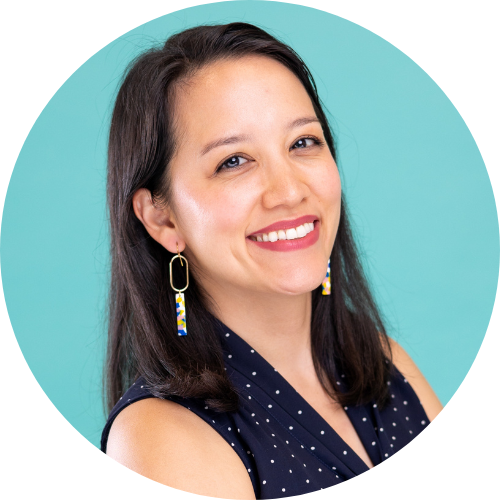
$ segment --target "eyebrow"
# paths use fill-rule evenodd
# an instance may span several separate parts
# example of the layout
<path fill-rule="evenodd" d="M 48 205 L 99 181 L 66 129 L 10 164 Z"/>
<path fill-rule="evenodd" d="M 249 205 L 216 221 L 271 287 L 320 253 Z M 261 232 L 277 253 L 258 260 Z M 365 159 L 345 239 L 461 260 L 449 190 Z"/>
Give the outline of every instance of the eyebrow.
<path fill-rule="evenodd" d="M 225 145 L 233 144 L 247 140 L 251 137 L 248 135 L 236 135 L 217 139 L 205 145 L 201 152 L 200 156 L 205 155 L 213 149 Z M 288 124 L 285 128 L 286 131 L 289 131 L 300 126 L 315 122 L 320 123 L 319 119 L 313 115 L 309 117 L 305 117 L 299 118 L 295 120 Z"/>

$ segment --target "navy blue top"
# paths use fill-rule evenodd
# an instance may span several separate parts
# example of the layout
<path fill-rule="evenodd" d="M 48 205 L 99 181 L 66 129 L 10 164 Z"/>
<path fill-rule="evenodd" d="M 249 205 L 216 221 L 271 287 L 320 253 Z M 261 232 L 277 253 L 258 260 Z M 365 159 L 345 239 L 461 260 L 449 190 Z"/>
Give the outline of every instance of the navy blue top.
<path fill-rule="evenodd" d="M 230 444 L 246 466 L 257 498 L 277 498 L 308 493 L 340 483 L 368 470 L 368 466 L 343 440 L 335 431 L 266 360 L 234 332 L 222 325 L 219 332 L 222 336 L 225 364 L 228 375 L 240 395 L 240 406 L 237 412 L 219 413 L 211 410 L 200 400 L 171 397 L 167 398 L 191 410 L 211 426 Z M 407 444 L 428 425 L 429 420 L 418 398 L 407 380 L 396 369 L 394 377 L 389 381 L 391 402 L 381 411 L 375 403 L 344 408 L 373 464 L 377 465 L 391 456 Z M 112 423 L 120 411 L 134 402 L 154 396 L 148 391 L 145 381 L 140 377 L 126 392 L 111 412 L 102 434 L 101 448 L 105 453 L 107 440 Z M 342 374 L 337 384 L 343 385 Z"/>

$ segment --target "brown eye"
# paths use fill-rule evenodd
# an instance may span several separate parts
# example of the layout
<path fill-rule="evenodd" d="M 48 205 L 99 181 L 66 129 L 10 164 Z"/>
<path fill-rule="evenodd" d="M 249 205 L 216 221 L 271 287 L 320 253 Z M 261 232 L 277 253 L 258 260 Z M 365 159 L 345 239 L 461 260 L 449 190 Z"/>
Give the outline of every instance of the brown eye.
<path fill-rule="evenodd" d="M 313 141 L 312 139 L 304 138 L 299 140 L 294 144 L 299 148 L 303 148 L 306 147 L 312 143 L 313 143 Z M 311 143 L 308 144 L 308 140 Z"/>
<path fill-rule="evenodd" d="M 247 160 L 243 158 L 238 156 L 233 156 L 225 162 L 224 162 L 223 166 L 224 165 L 231 168 L 232 167 L 237 167 L 241 165 L 240 160 L 242 160 L 246 161 Z"/>
<path fill-rule="evenodd" d="M 323 142 L 318 139 L 313 137 L 305 137 L 301 138 L 295 142 L 291 149 L 303 149 L 316 145 L 321 145 L 322 143 Z"/>
<path fill-rule="evenodd" d="M 217 168 L 217 172 L 220 170 L 227 170 L 236 169 L 238 168 L 245 163 L 249 161 L 241 156 L 236 155 L 231 157 L 226 160 Z"/>

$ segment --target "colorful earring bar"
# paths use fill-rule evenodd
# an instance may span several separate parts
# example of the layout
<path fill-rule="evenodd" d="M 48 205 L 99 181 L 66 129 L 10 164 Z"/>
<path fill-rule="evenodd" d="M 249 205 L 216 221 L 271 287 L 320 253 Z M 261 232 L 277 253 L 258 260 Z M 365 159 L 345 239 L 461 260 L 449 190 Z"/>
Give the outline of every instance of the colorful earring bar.
<path fill-rule="evenodd" d="M 176 299 L 176 309 L 177 321 L 178 335 L 183 336 L 187 335 L 186 318 L 186 310 L 185 306 L 184 293 L 178 293 L 175 295 Z"/>
<path fill-rule="evenodd" d="M 330 269 L 330 258 L 328 261 L 327 272 L 326 276 L 322 283 L 322 294 L 325 295 L 330 295 L 331 293 Z"/>

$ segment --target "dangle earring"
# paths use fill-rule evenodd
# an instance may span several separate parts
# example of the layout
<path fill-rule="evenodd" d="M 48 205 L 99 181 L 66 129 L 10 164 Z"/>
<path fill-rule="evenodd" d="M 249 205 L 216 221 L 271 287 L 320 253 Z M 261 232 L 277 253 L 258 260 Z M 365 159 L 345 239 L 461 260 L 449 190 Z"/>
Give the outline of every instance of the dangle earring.
<path fill-rule="evenodd" d="M 184 296 L 184 292 L 188 287 L 189 283 L 188 262 L 186 258 L 180 255 L 177 243 L 177 254 L 171 260 L 169 265 L 170 279 L 170 283 L 173 290 L 177 292 L 175 296 L 177 322 L 178 336 L 187 336 L 186 317 L 186 309 Z M 183 289 L 178 289 L 174 287 L 173 283 L 172 262 L 179 257 L 181 265 L 183 267 L 183 259 L 186 264 L 186 285 Z"/>
<path fill-rule="evenodd" d="M 330 295 L 331 293 L 330 269 L 330 260 L 329 258 L 328 263 L 326 276 L 324 279 L 322 283 L 322 294 L 325 295 Z"/>

